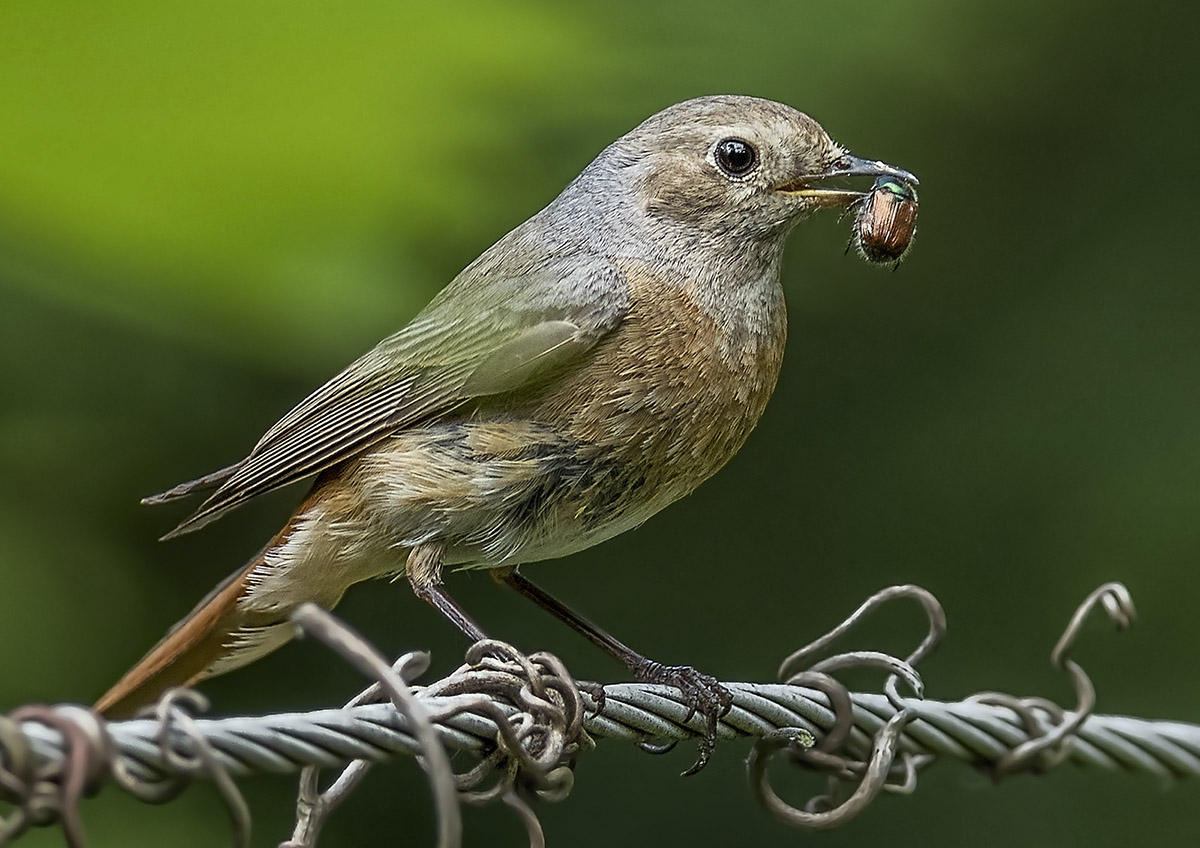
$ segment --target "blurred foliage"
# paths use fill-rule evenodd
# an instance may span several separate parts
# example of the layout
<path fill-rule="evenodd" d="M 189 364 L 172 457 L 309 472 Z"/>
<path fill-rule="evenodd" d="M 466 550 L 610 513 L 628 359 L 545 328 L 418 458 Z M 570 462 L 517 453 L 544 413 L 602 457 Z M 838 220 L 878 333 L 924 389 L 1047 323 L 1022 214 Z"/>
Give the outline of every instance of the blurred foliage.
<path fill-rule="evenodd" d="M 344 363 L 399 326 L 480 250 L 549 200 L 603 146 L 653 111 L 690 96 L 729 90 L 772 97 L 806 109 L 855 152 L 910 168 L 922 177 L 920 234 L 910 262 L 891 275 L 842 256 L 847 226 L 832 216 L 801 225 L 785 258 L 792 333 L 783 379 L 766 418 L 739 458 L 711 483 L 640 530 L 532 574 L 656 658 L 689 662 L 725 678 L 767 679 L 778 660 L 888 582 L 922 582 L 948 606 L 951 637 L 925 670 L 933 698 L 992 688 L 1069 696 L 1045 657 L 1075 603 L 1105 578 L 1128 581 L 1144 619 L 1130 636 L 1090 628 L 1080 657 L 1097 679 L 1102 710 L 1200 721 L 1197 616 L 1200 545 L 1200 296 L 1191 255 L 1200 161 L 1188 153 L 1197 132 L 1196 6 L 1101 2 L 761 2 L 421 4 L 372 0 L 173 4 L 10 1 L 0 5 L 0 465 L 0 705 L 93 698 L 200 596 L 272 534 L 298 492 L 286 491 L 168 547 L 153 541 L 180 513 L 139 509 L 137 497 L 236 460 L 277 416 Z M 958 765 L 929 771 L 915 799 L 886 798 L 823 844 L 1038 845 L 1193 842 L 1197 830 L 1185 794 L 1142 777 L 1065 772 L 993 785 Z M 742 748 L 725 744 L 701 777 L 677 780 L 692 751 L 656 760 L 616 744 L 582 761 L 573 797 L 542 812 L 552 844 L 795 844 L 802 839 L 755 810 L 741 776 Z M 360 682 L 316 645 L 300 644 L 206 687 L 222 713 L 337 704 Z M 107 793 L 84 810 L 93 845 L 219 845 L 226 827 L 211 795 L 203 789 L 157 811 Z M 428 794 L 411 762 L 376 773 L 323 835 L 325 846 L 375 843 L 381 831 L 429 845 Z M 340 611 L 388 652 L 430 647 L 442 671 L 456 664 L 462 642 L 402 587 L 376 584 L 352 592 Z M 570 633 L 474 574 L 451 585 L 488 629 L 527 648 L 557 651 L 580 676 L 612 678 L 621 672 Z M 294 785 L 266 778 L 248 783 L 260 845 L 287 833 Z M 494 809 L 468 813 L 468 845 L 524 844 L 515 818 Z M 918 625 L 899 611 L 859 641 L 903 651 Z M 50 832 L 25 843 L 60 844 Z"/>

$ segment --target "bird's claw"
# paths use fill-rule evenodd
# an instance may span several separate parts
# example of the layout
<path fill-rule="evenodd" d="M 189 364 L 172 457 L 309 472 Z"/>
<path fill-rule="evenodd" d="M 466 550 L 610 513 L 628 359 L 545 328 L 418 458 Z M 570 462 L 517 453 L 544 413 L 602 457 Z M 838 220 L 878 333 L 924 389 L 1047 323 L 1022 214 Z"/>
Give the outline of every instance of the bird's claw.
<path fill-rule="evenodd" d="M 714 749 L 718 722 L 732 708 L 733 694 L 713 677 L 698 671 L 690 666 L 667 666 L 648 659 L 632 668 L 635 679 L 643 682 L 666 685 L 679 689 L 689 710 L 683 722 L 688 724 L 698 714 L 705 720 L 705 729 L 698 742 L 697 760 L 681 776 L 688 776 L 698 773 L 707 763 Z"/>
<path fill-rule="evenodd" d="M 603 685 L 597 682 L 576 680 L 575 684 L 578 689 L 592 698 L 595 704 L 595 709 L 592 716 L 597 716 L 602 713 L 606 705 L 606 694 Z"/>

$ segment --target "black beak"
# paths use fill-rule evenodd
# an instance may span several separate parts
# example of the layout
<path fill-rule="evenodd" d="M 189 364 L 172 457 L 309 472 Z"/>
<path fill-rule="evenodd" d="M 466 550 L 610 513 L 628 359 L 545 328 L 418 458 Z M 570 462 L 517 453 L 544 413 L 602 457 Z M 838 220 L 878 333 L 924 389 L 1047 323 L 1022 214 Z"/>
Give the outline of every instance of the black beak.
<path fill-rule="evenodd" d="M 877 160 L 867 160 L 844 153 L 822 172 L 793 179 L 775 190 L 806 199 L 815 207 L 825 207 L 829 206 L 848 207 L 865 196 L 864 192 L 841 188 L 825 188 L 813 184 L 823 180 L 850 177 L 888 177 L 913 186 L 919 185 L 918 179 L 912 173 Z"/>
<path fill-rule="evenodd" d="M 825 179 L 829 178 L 863 176 L 876 177 L 891 177 L 914 186 L 919 185 L 919 181 L 914 174 L 903 169 L 897 168 L 878 160 L 866 160 L 851 155 L 845 154 L 830 165 L 826 171 L 813 179 Z"/>

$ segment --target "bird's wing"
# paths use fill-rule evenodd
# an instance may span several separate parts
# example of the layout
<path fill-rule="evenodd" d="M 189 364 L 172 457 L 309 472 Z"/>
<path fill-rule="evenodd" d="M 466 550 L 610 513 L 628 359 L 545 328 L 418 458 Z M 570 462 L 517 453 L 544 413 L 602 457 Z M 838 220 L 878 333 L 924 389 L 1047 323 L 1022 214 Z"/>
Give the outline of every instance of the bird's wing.
<path fill-rule="evenodd" d="M 181 483 L 165 491 L 145 497 L 140 501 L 144 505 L 156 505 L 182 499 L 197 494 L 216 490 L 238 470 L 240 463 L 215 471 L 193 480 Z"/>
<path fill-rule="evenodd" d="M 216 488 L 196 511 L 164 538 L 195 530 L 255 496 L 313 474 L 355 454 L 389 434 L 445 412 L 471 398 L 506 392 L 582 356 L 622 321 L 628 304 L 628 287 L 620 271 L 593 258 L 588 261 L 550 263 L 521 275 L 498 279 L 494 273 L 462 274 L 405 328 L 385 340 L 309 396 L 269 429 L 242 463 L 147 499 L 153 504 Z"/>

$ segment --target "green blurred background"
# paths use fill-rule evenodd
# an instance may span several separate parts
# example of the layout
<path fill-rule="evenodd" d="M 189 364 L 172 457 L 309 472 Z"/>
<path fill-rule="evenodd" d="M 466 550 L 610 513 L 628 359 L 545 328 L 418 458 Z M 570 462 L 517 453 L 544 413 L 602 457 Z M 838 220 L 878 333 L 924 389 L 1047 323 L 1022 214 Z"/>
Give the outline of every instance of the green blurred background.
<path fill-rule="evenodd" d="M 192 537 L 156 544 L 183 511 L 138 507 L 138 497 L 235 461 L 292 403 L 412 315 L 479 251 L 549 201 L 604 145 L 659 108 L 699 93 L 742 92 L 783 100 L 809 112 L 851 150 L 914 170 L 922 179 L 920 234 L 910 261 L 891 274 L 843 256 L 848 224 L 832 215 L 800 226 L 785 258 L 792 336 L 781 384 L 764 420 L 740 456 L 713 481 L 636 532 L 530 574 L 657 659 L 694 664 L 725 679 L 769 679 L 779 659 L 888 583 L 920 582 L 947 605 L 951 635 L 924 669 L 930 696 L 953 699 L 984 688 L 1071 698 L 1046 656 L 1076 602 L 1104 579 L 1127 581 L 1143 618 L 1130 635 L 1089 625 L 1078 655 L 1098 683 L 1101 711 L 1200 721 L 1198 590 L 1200 441 L 1200 295 L 1192 252 L 1199 228 L 1197 6 L 1084 2 L 676 2 L 407 4 L 389 0 L 177 3 L 8 1 L 0 5 L 0 710 L 33 701 L 92 700 L 218 579 L 243 562 L 277 528 L 301 490 L 277 493 Z M 1067 769 L 999 784 L 949 762 L 927 771 L 914 798 L 885 798 L 822 845 L 1195 844 L 1194 786 Z M 755 807 L 743 782 L 744 744 L 723 744 L 706 772 L 682 781 L 691 747 L 658 759 L 609 743 L 580 763 L 573 797 L 540 810 L 552 845 L 794 845 L 814 838 L 784 829 Z M 361 680 L 317 644 L 296 644 L 252 668 L 206 685 L 219 714 L 339 704 Z M 167 808 L 145 808 L 108 791 L 84 808 L 92 845 L 222 845 L 227 827 L 212 792 L 199 787 Z M 433 842 L 427 791 L 415 765 L 380 768 L 329 824 L 322 845 Z M 581 676 L 616 680 L 622 671 L 580 639 L 481 575 L 462 575 L 450 585 L 485 627 L 527 649 L 555 650 Z M 431 648 L 436 672 L 456 666 L 463 643 L 403 586 L 374 583 L 351 592 L 340 611 L 388 653 Z M 262 846 L 290 834 L 294 781 L 265 777 L 245 782 Z M 467 845 L 524 845 L 516 818 L 493 808 L 467 811 Z M 916 611 L 900 608 L 866 631 L 854 644 L 903 652 L 921 632 Z M 796 799 L 818 784 L 779 775 Z M 24 844 L 60 845 L 53 831 Z"/>

